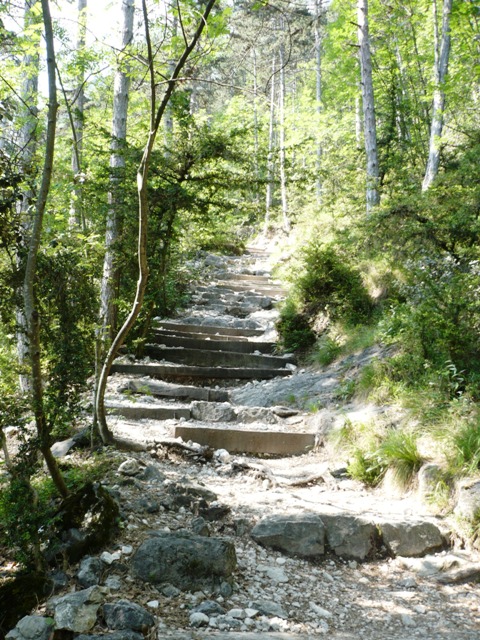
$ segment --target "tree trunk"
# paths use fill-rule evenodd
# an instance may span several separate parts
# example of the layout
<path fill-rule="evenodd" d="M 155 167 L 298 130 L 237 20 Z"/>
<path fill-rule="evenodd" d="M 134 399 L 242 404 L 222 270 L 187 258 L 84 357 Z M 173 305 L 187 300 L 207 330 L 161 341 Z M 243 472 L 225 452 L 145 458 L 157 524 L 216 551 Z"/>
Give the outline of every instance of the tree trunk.
<path fill-rule="evenodd" d="M 78 0 L 78 20 L 77 43 L 77 55 L 79 59 L 77 62 L 77 75 L 76 79 L 77 85 L 72 105 L 73 111 L 73 131 L 72 160 L 72 169 L 74 184 L 73 196 L 70 205 L 70 226 L 85 227 L 84 213 L 82 203 L 82 186 L 83 182 L 82 169 L 83 141 L 84 119 L 84 104 L 85 100 L 84 85 L 85 79 L 83 54 L 85 47 L 87 23 L 87 0 Z"/>
<path fill-rule="evenodd" d="M 360 60 L 362 87 L 362 95 L 364 122 L 364 135 L 367 169 L 366 201 L 367 215 L 379 202 L 379 170 L 377 146 L 376 123 L 373 84 L 368 22 L 368 0 L 358 0 L 358 38 L 360 50 Z"/>
<path fill-rule="evenodd" d="M 39 447 L 43 455 L 52 478 L 62 496 L 67 496 L 68 490 L 50 449 L 50 434 L 44 410 L 40 339 L 39 330 L 39 311 L 37 307 L 35 294 L 36 266 L 40 243 L 43 219 L 52 176 L 56 126 L 57 102 L 55 78 L 55 64 L 54 39 L 48 0 L 41 0 L 45 33 L 48 79 L 48 118 L 46 135 L 45 156 L 40 188 L 36 202 L 35 215 L 32 227 L 24 279 L 24 298 L 25 316 L 27 325 L 28 355 L 31 368 L 31 400 L 39 441 Z"/>
<path fill-rule="evenodd" d="M 422 185 L 422 190 L 426 192 L 437 176 L 439 168 L 441 139 L 444 121 L 445 95 L 444 85 L 448 70 L 451 39 L 450 34 L 450 18 L 452 7 L 452 0 L 443 0 L 441 39 L 438 30 L 438 21 L 437 0 L 433 0 L 434 18 L 434 43 L 435 51 L 434 74 L 434 88 L 428 159 L 425 174 Z"/>
<path fill-rule="evenodd" d="M 105 444 L 114 442 L 113 434 L 108 427 L 106 419 L 104 400 L 107 381 L 113 361 L 140 313 L 148 278 L 147 247 L 148 208 L 147 185 L 151 155 L 159 128 L 166 109 L 175 87 L 180 74 L 200 38 L 216 0 L 208 0 L 193 36 L 189 43 L 185 40 L 185 47 L 166 86 L 165 92 L 160 105 L 156 109 L 156 81 L 154 69 L 154 60 L 150 37 L 146 0 L 142 0 L 142 4 L 148 53 L 148 63 L 150 75 L 150 102 L 151 108 L 149 134 L 140 165 L 137 172 L 138 201 L 139 205 L 138 248 L 138 262 L 139 270 L 135 298 L 129 314 L 113 341 L 104 361 L 98 384 L 95 406 L 99 432 L 102 440 Z"/>
<path fill-rule="evenodd" d="M 283 229 L 288 233 L 291 229 L 288 213 L 288 206 L 286 182 L 286 172 L 285 127 L 285 49 L 282 42 L 279 49 L 279 63 L 280 67 L 279 72 L 279 160 L 282 209 Z"/>
<path fill-rule="evenodd" d="M 317 127 L 320 123 L 320 116 L 322 108 L 322 46 L 320 22 L 322 7 L 322 0 L 315 0 L 315 27 L 314 29 L 315 43 L 316 77 L 316 101 Z M 317 199 L 320 203 L 322 192 L 321 168 L 322 160 L 322 145 L 318 136 L 316 148 L 316 171 L 317 175 L 316 182 L 316 189 Z"/>
<path fill-rule="evenodd" d="M 270 211 L 273 203 L 274 181 L 274 157 L 273 153 L 274 147 L 275 121 L 275 85 L 276 63 L 276 55 L 274 53 L 272 63 L 271 87 L 270 92 L 270 107 L 269 130 L 268 150 L 267 161 L 267 177 L 266 200 L 266 207 L 264 227 L 264 233 L 267 233 L 270 220 Z"/>
<path fill-rule="evenodd" d="M 38 111 L 37 106 L 38 92 L 40 33 L 38 36 L 32 35 L 35 41 L 31 43 L 35 52 L 25 54 L 23 62 L 24 73 L 21 93 L 20 116 L 22 123 L 19 133 L 18 144 L 22 169 L 26 176 L 31 176 L 37 147 L 37 137 Z M 23 273 L 25 269 L 26 254 L 29 241 L 32 223 L 32 203 L 34 196 L 31 186 L 26 184 L 21 200 L 18 205 L 18 212 L 20 217 L 21 235 L 16 258 L 19 272 Z M 25 372 L 28 365 L 28 352 L 27 325 L 23 307 L 18 307 L 16 311 L 17 335 L 17 351 L 20 370 L 19 382 L 21 390 L 26 393 L 30 391 L 30 376 Z M 37 0 L 26 0 L 24 11 L 24 29 L 27 30 L 31 26 L 38 23 L 41 19 L 32 9 Z"/>
<path fill-rule="evenodd" d="M 254 144 L 254 168 L 255 176 L 254 195 L 254 199 L 257 204 L 259 203 L 259 181 L 260 177 L 259 170 L 259 147 L 258 114 L 258 91 L 257 68 L 257 55 L 255 47 L 252 47 L 253 73 L 253 122 Z"/>

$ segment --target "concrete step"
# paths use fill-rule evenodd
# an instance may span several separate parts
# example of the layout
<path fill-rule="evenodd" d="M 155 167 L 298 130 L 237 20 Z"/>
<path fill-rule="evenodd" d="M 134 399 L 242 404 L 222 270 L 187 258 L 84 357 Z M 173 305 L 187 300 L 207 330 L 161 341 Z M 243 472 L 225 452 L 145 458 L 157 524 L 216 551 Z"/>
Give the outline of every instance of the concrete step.
<path fill-rule="evenodd" d="M 108 412 L 128 418 L 137 420 L 144 419 L 164 420 L 171 419 L 179 419 L 183 418 L 187 420 L 191 420 L 191 410 L 187 407 L 181 407 L 158 405 L 151 403 L 134 402 L 130 404 L 107 402 L 106 405 Z"/>
<path fill-rule="evenodd" d="M 216 449 L 222 448 L 232 453 L 268 454 L 283 455 L 299 455 L 312 449 L 315 445 L 315 433 L 306 433 L 275 431 L 257 431 L 246 428 L 242 429 L 235 428 L 209 427 L 182 424 L 175 427 L 175 437 L 180 437 L 186 441 L 191 440 L 202 445 L 207 445 Z"/>
<path fill-rule="evenodd" d="M 217 402 L 221 403 L 229 401 L 229 394 L 228 390 L 222 389 L 212 389 L 208 387 L 182 385 L 152 380 L 136 380 L 129 380 L 124 390 L 133 393 L 151 395 L 155 397 L 169 398 L 187 401 L 198 401 Z"/>
<path fill-rule="evenodd" d="M 245 367 L 261 369 L 268 368 L 280 369 L 288 363 L 294 363 L 293 358 L 285 358 L 277 356 L 261 355 L 255 355 L 251 353 L 243 353 L 231 351 L 214 351 L 206 349 L 176 348 L 166 347 L 165 349 L 157 344 L 146 344 L 144 348 L 144 354 L 149 357 L 158 360 L 163 360 L 177 364 L 183 364 L 191 366 L 212 367 L 245 368 Z"/>
<path fill-rule="evenodd" d="M 251 337 L 260 336 L 264 333 L 264 329 L 250 328 L 241 328 L 227 327 L 219 325 L 210 325 L 195 323 L 176 323 L 172 321 L 161 321 L 156 323 L 156 327 L 172 330 L 178 332 L 186 332 L 188 333 L 195 332 L 214 335 L 225 336 L 236 336 Z"/>
<path fill-rule="evenodd" d="M 183 347 L 193 349 L 200 349 L 253 354 L 256 350 L 264 354 L 271 354 L 274 350 L 276 345 L 272 342 L 268 342 L 236 341 L 210 340 L 199 338 L 170 335 L 166 335 L 166 332 L 158 331 L 150 338 L 151 342 L 158 344 L 163 344 L 169 347 Z"/>
<path fill-rule="evenodd" d="M 147 364 L 114 363 L 111 369 L 111 373 L 135 374 L 153 377 L 154 378 L 173 379 L 226 380 L 243 380 L 247 379 L 252 380 L 271 379 L 277 377 L 285 377 L 291 375 L 291 371 L 287 369 L 263 368 L 257 368 L 245 367 L 239 368 L 177 365 Z"/>
<path fill-rule="evenodd" d="M 200 332 L 188 332 L 165 329 L 160 328 L 153 331 L 152 335 L 155 337 L 154 343 L 163 336 L 183 338 L 206 341 L 209 342 L 231 342 L 235 343 L 244 342 L 250 342 L 250 338 L 243 336 L 232 336 L 211 334 Z"/>

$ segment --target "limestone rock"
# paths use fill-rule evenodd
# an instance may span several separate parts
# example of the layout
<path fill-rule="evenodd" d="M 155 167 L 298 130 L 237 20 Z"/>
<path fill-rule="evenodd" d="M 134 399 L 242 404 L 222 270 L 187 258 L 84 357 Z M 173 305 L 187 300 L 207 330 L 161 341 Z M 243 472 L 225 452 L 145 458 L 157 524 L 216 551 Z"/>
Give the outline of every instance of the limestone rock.
<path fill-rule="evenodd" d="M 77 573 L 77 579 L 80 585 L 86 588 L 99 584 L 104 567 L 104 565 L 100 559 L 95 557 L 86 557 L 81 561 L 79 569 Z"/>
<path fill-rule="evenodd" d="M 480 511 L 480 480 L 463 480 L 458 483 L 456 489 L 456 504 L 454 509 L 454 513 L 456 516 L 469 522 L 473 522 Z"/>
<path fill-rule="evenodd" d="M 142 580 L 156 584 L 169 583 L 183 590 L 193 590 L 204 586 L 217 587 L 223 580 L 231 575 L 236 566 L 236 557 L 234 545 L 227 540 L 186 534 L 182 535 L 159 532 L 159 536 L 145 541 L 138 549 L 132 559 L 132 567 L 134 575 Z"/>
<path fill-rule="evenodd" d="M 103 611 L 106 624 L 111 629 L 118 630 L 129 629 L 135 631 L 141 631 L 149 628 L 153 626 L 155 621 L 153 616 L 146 610 L 137 604 L 126 600 L 120 600 L 114 603 L 106 603 L 103 607 Z"/>
<path fill-rule="evenodd" d="M 444 547 L 446 542 L 444 537 L 438 528 L 432 522 L 405 522 L 385 522 L 380 524 L 383 541 L 388 550 L 393 556 L 414 557 L 422 557 L 429 553 L 440 550 Z"/>
<path fill-rule="evenodd" d="M 433 494 L 439 482 L 442 480 L 444 473 L 440 466 L 432 463 L 427 463 L 422 466 L 419 471 L 417 476 L 418 478 L 418 494 L 421 500 L 427 501 Z"/>
<path fill-rule="evenodd" d="M 249 605 L 250 608 L 255 610 L 261 615 L 276 617 L 284 619 L 288 619 L 288 616 L 281 606 L 275 602 L 264 600 L 251 602 Z"/>
<path fill-rule="evenodd" d="M 72 631 L 76 633 L 84 633 L 89 631 L 96 623 L 98 610 L 104 595 L 104 590 L 97 586 L 93 586 L 89 588 L 61 597 L 52 599 L 49 604 L 53 605 L 55 625 L 56 629 L 63 629 Z"/>
<path fill-rule="evenodd" d="M 204 401 L 195 401 L 191 403 L 191 416 L 196 420 L 207 422 L 230 422 L 236 420 L 236 415 L 233 407 L 229 402 L 215 403 Z"/>
<path fill-rule="evenodd" d="M 373 553 L 376 547 L 376 543 L 378 538 L 378 531 L 376 527 L 373 523 L 358 516 L 341 514 L 319 514 L 325 525 L 327 543 L 329 547 L 337 556 L 359 560 L 364 560 Z"/>
<path fill-rule="evenodd" d="M 263 546 L 282 551 L 290 555 L 295 555 L 306 558 L 316 558 L 324 555 L 325 549 L 325 529 L 323 521 L 317 514 L 307 514 L 278 515 L 270 516 L 260 521 L 251 531 L 251 536 L 255 541 Z"/>
<path fill-rule="evenodd" d="M 33 615 L 29 615 L 24 617 L 17 623 L 16 627 L 9 632 L 5 637 L 9 640 L 48 640 L 54 628 L 54 623 L 53 619 Z"/>
<path fill-rule="evenodd" d="M 133 458 L 130 458 L 121 463 L 117 471 L 123 475 L 134 476 L 139 474 L 141 470 L 140 466 L 137 460 Z"/>

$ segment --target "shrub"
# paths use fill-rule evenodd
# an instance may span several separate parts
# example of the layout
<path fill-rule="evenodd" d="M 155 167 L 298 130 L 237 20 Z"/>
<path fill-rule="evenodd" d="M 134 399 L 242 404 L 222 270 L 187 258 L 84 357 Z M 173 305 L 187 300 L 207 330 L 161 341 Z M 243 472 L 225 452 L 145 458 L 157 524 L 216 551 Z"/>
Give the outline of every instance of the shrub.
<path fill-rule="evenodd" d="M 289 298 L 284 304 L 280 311 L 280 316 L 276 324 L 276 327 L 280 335 L 281 346 L 287 351 L 306 351 L 315 343 L 316 337 L 310 325 L 308 316 L 304 313 L 299 312 L 294 302 Z"/>
<path fill-rule="evenodd" d="M 394 429 L 390 429 L 379 448 L 379 456 L 385 466 L 393 470 L 396 481 L 403 486 L 407 486 L 411 481 L 415 474 L 420 468 L 424 461 L 417 448 L 417 437 L 413 433 Z"/>
<path fill-rule="evenodd" d="M 304 272 L 298 279 L 296 283 L 296 290 L 305 312 L 312 316 L 322 313 L 328 315 L 331 320 L 341 319 L 354 324 L 364 322 L 370 318 L 373 308 L 372 302 L 364 285 L 359 271 L 350 266 L 346 260 L 342 258 L 333 246 L 323 246 L 312 241 L 304 250 L 303 255 Z"/>

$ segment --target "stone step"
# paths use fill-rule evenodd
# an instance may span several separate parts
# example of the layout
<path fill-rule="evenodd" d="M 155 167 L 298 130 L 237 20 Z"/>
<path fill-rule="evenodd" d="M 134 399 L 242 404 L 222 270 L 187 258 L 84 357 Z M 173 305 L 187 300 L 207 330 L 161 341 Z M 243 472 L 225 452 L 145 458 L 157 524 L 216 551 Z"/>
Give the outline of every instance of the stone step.
<path fill-rule="evenodd" d="M 242 281 L 263 284 L 263 283 L 276 286 L 281 286 L 280 283 L 273 281 L 271 277 L 267 275 L 259 275 L 243 273 L 239 273 L 224 271 L 226 272 L 218 272 L 217 277 L 221 280 L 229 280 Z"/>
<path fill-rule="evenodd" d="M 209 340 L 198 338 L 184 336 L 166 335 L 166 332 L 158 331 L 150 338 L 153 343 L 160 344 L 164 344 L 170 347 L 184 347 L 194 349 L 200 349 L 246 353 L 252 354 L 256 351 L 266 354 L 271 354 L 274 350 L 276 345 L 272 342 L 260 342 L 224 340 Z"/>
<path fill-rule="evenodd" d="M 209 446 L 216 449 L 222 448 L 232 453 L 268 454 L 283 455 L 299 455 L 311 450 L 315 445 L 315 434 L 311 433 L 286 432 L 273 430 L 257 431 L 246 428 L 245 429 L 214 427 L 207 427 L 183 424 L 175 426 L 175 437 L 180 437 L 185 441 L 191 440 L 199 444 Z"/>
<path fill-rule="evenodd" d="M 212 325 L 196 323 L 177 323 L 170 321 L 161 321 L 156 323 L 157 327 L 167 329 L 178 332 L 185 332 L 189 333 L 194 332 L 223 336 L 237 336 L 250 337 L 261 336 L 264 332 L 264 330 L 259 328 L 240 328 L 217 325 Z"/>
<path fill-rule="evenodd" d="M 170 398 L 188 401 L 198 401 L 217 402 L 221 403 L 229 401 L 229 394 L 228 390 L 222 389 L 213 389 L 208 387 L 180 385 L 152 380 L 140 380 L 136 379 L 128 381 L 125 390 L 126 392 L 150 395 L 155 397 Z"/>
<path fill-rule="evenodd" d="M 224 380 L 252 380 L 271 379 L 277 377 L 285 377 L 291 375 L 291 371 L 287 369 L 261 368 L 241 367 L 243 368 L 196 366 L 176 365 L 150 364 L 136 363 L 138 364 L 114 363 L 111 369 L 111 373 L 134 374 L 148 376 L 155 378 L 174 379 Z"/>
<path fill-rule="evenodd" d="M 282 287 L 269 285 L 262 285 L 238 284 L 234 281 L 218 281 L 214 286 L 216 290 L 223 291 L 229 291 L 257 293 L 263 295 L 274 297 L 281 297 L 287 294 L 286 290 Z"/>
<path fill-rule="evenodd" d="M 230 343 L 249 342 L 249 338 L 244 336 L 231 336 L 205 333 L 201 332 L 174 331 L 174 330 L 160 328 L 152 331 L 155 338 L 165 336 L 191 339 L 198 340 L 204 340 L 208 342 L 226 342 Z"/>
<path fill-rule="evenodd" d="M 149 357 L 159 360 L 163 360 L 177 364 L 183 364 L 191 366 L 210 367 L 216 367 L 221 366 L 231 368 L 244 368 L 246 367 L 259 369 L 270 368 L 276 369 L 284 367 L 287 363 L 293 363 L 294 359 L 289 357 L 285 358 L 279 356 L 257 355 L 250 353 L 243 353 L 231 351 L 214 351 L 206 349 L 202 349 L 161 347 L 157 344 L 146 344 L 144 348 L 144 354 Z"/>
<path fill-rule="evenodd" d="M 181 407 L 158 405 L 151 403 L 147 403 L 135 402 L 130 404 L 107 402 L 106 407 L 109 412 L 123 417 L 137 420 L 144 419 L 162 420 L 173 419 L 182 419 L 191 420 L 191 410 L 187 407 Z"/>

